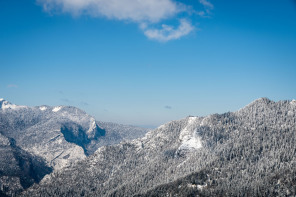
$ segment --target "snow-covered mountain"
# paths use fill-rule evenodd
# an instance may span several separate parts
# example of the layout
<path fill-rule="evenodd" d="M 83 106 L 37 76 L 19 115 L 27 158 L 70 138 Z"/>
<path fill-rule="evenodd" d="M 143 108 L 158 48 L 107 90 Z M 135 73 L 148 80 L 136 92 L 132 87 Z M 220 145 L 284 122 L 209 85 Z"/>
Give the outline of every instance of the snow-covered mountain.
<path fill-rule="evenodd" d="M 94 153 L 95 150 L 101 146 L 106 145 L 116 144 L 123 140 L 128 140 L 143 136 L 148 131 L 146 129 L 112 123 L 97 122 L 94 118 L 78 108 L 67 106 L 58 106 L 54 107 L 46 106 L 31 107 L 15 105 L 3 99 L 0 99 L 0 151 L 2 151 L 1 159 L 0 180 L 0 189 L 7 187 L 7 190 L 15 190 L 11 187 L 12 182 L 21 182 L 14 188 L 18 191 L 29 186 L 34 182 L 39 182 L 44 175 L 54 170 L 58 170 L 84 159 L 88 156 Z M 29 181 L 22 181 L 22 173 L 8 173 L 7 168 L 11 167 L 9 163 L 21 172 L 23 159 L 19 160 L 24 157 L 29 161 L 25 164 L 34 167 L 37 160 L 42 167 L 40 167 L 48 170 L 39 170 L 38 173 L 28 170 L 27 176 L 31 177 Z M 38 179 L 32 178 L 30 173 L 38 176 Z"/>
<path fill-rule="evenodd" d="M 296 133 L 296 101 L 283 101 L 275 102 L 262 97 L 236 112 L 230 112 L 223 114 L 215 114 L 205 117 L 190 117 L 177 121 L 173 121 L 161 126 L 154 130 L 149 132 L 142 138 L 112 146 L 105 146 L 100 148 L 90 157 L 64 169 L 58 173 L 53 173 L 39 185 L 35 185 L 24 192 L 23 196 L 156 196 L 291 196 L 296 194 Z"/>

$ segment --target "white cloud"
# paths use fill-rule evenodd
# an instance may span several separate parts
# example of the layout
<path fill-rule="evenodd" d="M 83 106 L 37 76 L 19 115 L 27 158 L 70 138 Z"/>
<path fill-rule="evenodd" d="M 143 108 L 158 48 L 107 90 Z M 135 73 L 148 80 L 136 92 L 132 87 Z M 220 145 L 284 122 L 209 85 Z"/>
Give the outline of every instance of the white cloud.
<path fill-rule="evenodd" d="M 170 0 L 36 0 L 43 5 L 44 10 L 49 12 L 56 11 L 61 11 L 65 13 L 70 13 L 76 15 L 87 14 L 96 17 L 102 16 L 113 19 L 124 20 L 129 20 L 137 22 L 147 21 L 152 22 L 159 22 L 159 21 L 173 16 L 184 9 L 182 4 L 178 4 Z"/>
<path fill-rule="evenodd" d="M 182 19 L 181 18 L 179 27 L 177 28 L 172 27 L 174 26 L 162 25 L 162 29 L 146 29 L 144 32 L 144 33 L 149 39 L 158 40 L 156 41 L 166 42 L 172 40 L 178 39 L 184 36 L 189 34 L 194 28 L 188 20 L 184 19 Z"/>
<path fill-rule="evenodd" d="M 125 21 L 129 21 L 137 23 L 147 37 L 151 39 L 161 41 L 163 42 L 179 38 L 188 34 L 195 28 L 185 19 L 180 20 L 180 24 L 178 27 L 174 27 L 163 24 L 161 29 L 153 29 L 151 26 L 167 19 L 176 19 L 179 13 L 190 12 L 191 7 L 173 0 L 35 0 L 41 5 L 46 12 L 53 13 L 68 13 L 74 16 L 87 15 L 94 17 L 104 17 L 109 19 L 113 19 Z M 206 11 L 213 8 L 213 6 L 208 0 L 198 0 L 205 7 Z M 205 12 L 199 12 L 199 14 Z"/>

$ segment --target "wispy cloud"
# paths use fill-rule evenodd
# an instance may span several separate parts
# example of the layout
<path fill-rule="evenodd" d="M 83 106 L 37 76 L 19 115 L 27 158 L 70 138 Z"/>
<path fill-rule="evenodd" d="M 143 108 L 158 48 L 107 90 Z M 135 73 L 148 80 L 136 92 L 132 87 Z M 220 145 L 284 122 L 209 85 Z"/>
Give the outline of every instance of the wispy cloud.
<path fill-rule="evenodd" d="M 86 102 L 82 101 L 81 104 L 81 105 L 86 106 L 90 105 Z"/>
<path fill-rule="evenodd" d="M 168 109 L 172 109 L 172 107 L 168 105 L 167 105 L 163 108 Z"/>
<path fill-rule="evenodd" d="M 70 103 L 70 100 L 66 98 L 63 98 L 60 100 L 66 103 Z"/>
<path fill-rule="evenodd" d="M 200 3 L 206 7 L 210 9 L 213 9 L 214 8 L 213 4 L 206 0 L 199 0 Z"/>
<path fill-rule="evenodd" d="M 210 11 L 214 9 L 214 8 L 213 4 L 207 0 L 199 0 L 199 1 L 204 7 L 207 13 L 209 14 L 212 12 Z M 204 12 L 200 12 L 203 13 L 205 16 L 205 13 Z"/>
<path fill-rule="evenodd" d="M 189 34 L 194 29 L 188 19 L 182 19 L 179 26 L 175 27 L 164 24 L 163 23 L 160 29 L 151 28 L 157 24 L 162 23 L 162 21 L 169 19 L 178 20 L 178 14 L 182 13 L 191 12 L 192 7 L 173 0 L 36 0 L 43 8 L 47 12 L 52 14 L 59 13 L 68 13 L 76 17 L 83 15 L 87 15 L 93 17 L 104 17 L 108 19 L 113 19 L 137 23 L 147 37 L 154 40 L 165 42 L 171 40 L 178 39 Z M 201 0 L 199 1 L 207 10 L 213 8 L 213 6 L 208 0 Z"/>
<path fill-rule="evenodd" d="M 8 88 L 18 88 L 18 85 L 12 84 L 7 85 Z"/>
<path fill-rule="evenodd" d="M 178 28 L 174 28 L 173 26 L 166 25 L 162 25 L 162 29 L 146 29 L 144 32 L 144 33 L 149 39 L 158 40 L 156 41 L 166 42 L 166 41 L 178 39 L 190 33 L 194 28 L 186 19 L 182 19 L 181 21 L 180 19 L 180 24 Z"/>

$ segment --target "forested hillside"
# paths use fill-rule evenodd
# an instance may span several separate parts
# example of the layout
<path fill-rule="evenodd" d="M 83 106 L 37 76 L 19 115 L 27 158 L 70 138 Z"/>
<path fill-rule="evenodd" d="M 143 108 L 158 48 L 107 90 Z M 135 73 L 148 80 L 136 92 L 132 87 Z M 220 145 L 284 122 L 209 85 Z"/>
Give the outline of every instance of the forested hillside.
<path fill-rule="evenodd" d="M 53 173 L 47 180 L 38 185 L 36 184 L 21 195 L 28 196 L 143 196 L 278 196 L 291 196 L 296 194 L 296 181 L 295 177 L 296 161 L 296 101 L 284 101 L 274 102 L 262 97 L 236 112 L 230 112 L 223 114 L 216 114 L 205 117 L 190 117 L 177 121 L 170 122 L 146 134 L 144 138 L 138 139 L 128 142 L 123 142 L 118 145 L 101 147 L 90 157 L 71 166 L 66 168 L 62 171 Z"/>
<path fill-rule="evenodd" d="M 144 136 L 148 129 L 136 127 L 96 121 L 92 116 L 77 108 L 69 106 L 55 106 L 57 107 L 44 106 L 32 107 L 16 105 L 0 98 L 0 195 L 14 195 L 29 187 L 34 183 L 38 183 L 48 174 L 54 171 L 58 171 L 62 169 L 86 158 L 91 155 L 100 147 L 104 145 L 117 144 L 124 140 L 128 140 Z"/>

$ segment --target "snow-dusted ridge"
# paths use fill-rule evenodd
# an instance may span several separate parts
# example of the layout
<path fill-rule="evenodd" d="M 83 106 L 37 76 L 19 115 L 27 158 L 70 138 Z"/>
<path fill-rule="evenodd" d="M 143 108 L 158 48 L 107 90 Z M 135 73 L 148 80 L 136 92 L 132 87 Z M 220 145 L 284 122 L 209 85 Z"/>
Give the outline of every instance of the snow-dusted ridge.
<path fill-rule="evenodd" d="M 238 113 L 247 109 L 248 108 L 253 107 L 257 107 L 254 105 L 258 105 L 260 103 L 267 105 L 267 104 L 272 103 L 276 103 L 276 102 L 264 97 L 265 98 L 259 98 L 250 103 L 243 107 L 238 110 L 239 111 L 237 111 L 233 113 Z M 282 101 L 289 102 L 292 106 L 296 106 L 296 100 L 294 99 L 290 100 L 284 100 Z"/>
<path fill-rule="evenodd" d="M 263 103 L 274 102 L 269 99 L 264 97 L 263 98 L 259 98 L 255 100 L 243 107 L 236 111 L 235 113 L 238 113 L 245 110 L 246 109 L 255 105 L 258 103 Z"/>

